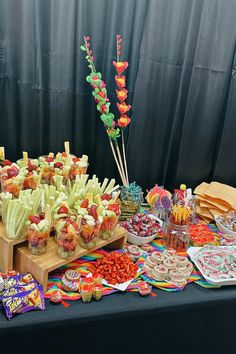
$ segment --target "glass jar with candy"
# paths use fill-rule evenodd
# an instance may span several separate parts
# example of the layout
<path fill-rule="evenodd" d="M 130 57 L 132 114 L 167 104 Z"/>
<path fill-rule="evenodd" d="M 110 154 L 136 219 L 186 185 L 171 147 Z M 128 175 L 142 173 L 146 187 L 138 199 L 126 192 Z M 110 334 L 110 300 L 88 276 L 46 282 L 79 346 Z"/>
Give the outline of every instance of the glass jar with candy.
<path fill-rule="evenodd" d="M 173 249 L 179 251 L 186 251 L 189 246 L 190 239 L 189 226 L 189 221 L 191 214 L 191 208 L 180 205 L 173 206 L 169 221 L 165 226 L 164 239 L 164 244 L 167 249 Z"/>

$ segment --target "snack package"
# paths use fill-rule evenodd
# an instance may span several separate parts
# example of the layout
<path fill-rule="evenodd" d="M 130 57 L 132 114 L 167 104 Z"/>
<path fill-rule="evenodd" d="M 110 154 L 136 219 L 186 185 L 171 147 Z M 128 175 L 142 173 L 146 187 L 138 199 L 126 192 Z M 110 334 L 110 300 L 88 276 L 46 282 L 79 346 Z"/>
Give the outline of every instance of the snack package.
<path fill-rule="evenodd" d="M 42 285 L 36 285 L 34 288 L 27 291 L 19 292 L 13 295 L 7 296 L 3 295 L 1 299 L 6 315 L 6 317 L 10 320 L 14 315 L 31 311 L 32 310 L 45 310 L 45 307 L 43 291 Z"/>
<path fill-rule="evenodd" d="M 31 282 L 31 283 L 23 285 L 16 285 L 4 290 L 2 297 L 11 296 L 16 295 L 16 294 L 31 290 L 38 286 L 38 284 L 35 280 Z"/>
<path fill-rule="evenodd" d="M 43 310 L 45 309 L 43 289 L 33 277 L 30 273 L 24 274 L 13 273 L 8 275 L 4 283 L 4 287 L 0 299 L 2 302 L 7 318 L 11 319 L 15 314 L 22 313 L 37 309 L 39 310 Z"/>

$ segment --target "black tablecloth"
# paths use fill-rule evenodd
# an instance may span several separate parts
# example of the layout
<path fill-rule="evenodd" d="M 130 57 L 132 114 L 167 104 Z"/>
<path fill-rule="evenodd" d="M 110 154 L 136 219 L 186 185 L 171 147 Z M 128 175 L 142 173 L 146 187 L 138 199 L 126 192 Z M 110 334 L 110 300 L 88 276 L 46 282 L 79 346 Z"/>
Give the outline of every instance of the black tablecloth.
<path fill-rule="evenodd" d="M 104 297 L 101 301 L 84 304 L 80 301 L 70 301 L 70 308 L 65 308 L 61 305 L 53 305 L 46 301 L 46 312 L 32 312 L 20 315 L 8 321 L 4 314 L 0 314 L 0 353 L 7 354 L 63 353 L 100 354 L 140 354 L 150 354 L 154 353 L 163 354 L 169 353 L 214 354 L 226 354 L 235 352 L 234 346 L 236 342 L 236 287 L 227 287 L 220 289 L 206 289 L 194 284 L 189 284 L 183 292 L 171 293 L 159 290 L 155 290 L 158 296 L 154 298 L 150 296 L 145 298 L 140 297 L 137 293 L 117 293 Z"/>

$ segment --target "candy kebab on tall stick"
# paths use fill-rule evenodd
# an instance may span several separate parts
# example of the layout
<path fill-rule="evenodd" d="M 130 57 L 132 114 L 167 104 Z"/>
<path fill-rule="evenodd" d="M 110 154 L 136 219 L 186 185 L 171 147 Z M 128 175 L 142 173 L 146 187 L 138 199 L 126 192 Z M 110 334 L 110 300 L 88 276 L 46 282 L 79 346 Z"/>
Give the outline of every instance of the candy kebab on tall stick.
<path fill-rule="evenodd" d="M 121 44 L 122 40 L 121 35 L 116 35 L 117 62 L 113 61 L 117 74 L 115 77 L 116 82 L 117 86 L 116 92 L 118 100 L 121 102 L 116 104 L 118 105 L 117 106 L 120 114 L 120 118 L 118 120 L 117 124 L 121 131 L 122 145 L 123 156 L 124 160 L 125 172 L 126 179 L 129 185 L 128 171 L 127 166 L 127 165 L 125 149 L 124 136 L 124 129 L 130 124 L 131 120 L 126 114 L 131 108 L 131 105 L 126 105 L 125 101 L 127 97 L 128 91 L 125 87 L 126 85 L 125 76 L 121 74 L 126 70 L 128 66 L 128 62 L 124 62 L 120 61 L 121 48 Z"/>
<path fill-rule="evenodd" d="M 106 130 L 108 136 L 111 149 L 119 172 L 123 185 L 128 185 L 128 182 L 124 171 L 125 171 L 119 147 L 117 140 L 120 136 L 120 129 L 116 127 L 116 123 L 114 119 L 114 114 L 110 112 L 110 103 L 107 94 L 106 86 L 103 80 L 100 72 L 97 72 L 94 62 L 93 52 L 90 48 L 90 37 L 84 35 L 84 45 L 80 47 L 86 54 L 86 59 L 89 65 L 88 66 L 92 72 L 85 78 L 90 84 L 93 88 L 93 95 L 95 100 L 97 104 L 97 110 L 101 113 L 100 117 L 103 123 Z"/>

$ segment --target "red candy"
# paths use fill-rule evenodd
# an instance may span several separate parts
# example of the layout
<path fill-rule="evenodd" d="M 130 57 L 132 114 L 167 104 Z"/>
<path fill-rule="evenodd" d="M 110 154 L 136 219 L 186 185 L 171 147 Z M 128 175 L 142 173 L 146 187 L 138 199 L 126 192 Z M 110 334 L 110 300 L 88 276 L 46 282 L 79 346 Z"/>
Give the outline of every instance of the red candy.
<path fill-rule="evenodd" d="M 217 243 L 217 241 L 213 233 L 207 225 L 199 224 L 201 225 L 190 225 L 190 234 L 191 242 L 196 246 L 201 246 L 205 244 L 213 244 Z"/>
<path fill-rule="evenodd" d="M 127 255 L 121 253 L 115 252 L 107 254 L 97 260 L 93 266 L 92 273 L 97 272 L 101 274 L 101 275 L 108 283 L 113 284 L 123 283 L 135 277 L 137 273 L 138 267 L 131 261 Z"/>

